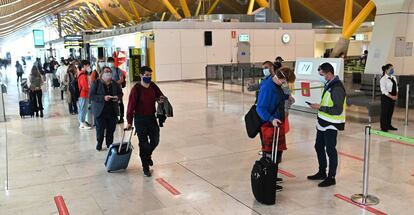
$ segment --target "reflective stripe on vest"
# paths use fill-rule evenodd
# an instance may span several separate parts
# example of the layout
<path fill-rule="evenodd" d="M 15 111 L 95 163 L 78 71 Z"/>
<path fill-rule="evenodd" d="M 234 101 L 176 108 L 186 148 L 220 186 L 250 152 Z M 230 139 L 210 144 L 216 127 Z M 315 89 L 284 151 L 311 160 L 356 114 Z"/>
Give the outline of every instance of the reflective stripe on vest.
<path fill-rule="evenodd" d="M 331 115 L 327 113 L 320 111 L 318 111 L 318 117 L 328 122 L 339 124 L 337 123 L 345 123 L 346 115 L 346 98 L 345 98 L 343 106 L 343 110 L 341 114 L 339 115 Z M 331 107 L 335 106 L 331 97 L 331 93 L 328 91 L 326 91 L 324 95 L 320 104 L 322 106 Z"/>

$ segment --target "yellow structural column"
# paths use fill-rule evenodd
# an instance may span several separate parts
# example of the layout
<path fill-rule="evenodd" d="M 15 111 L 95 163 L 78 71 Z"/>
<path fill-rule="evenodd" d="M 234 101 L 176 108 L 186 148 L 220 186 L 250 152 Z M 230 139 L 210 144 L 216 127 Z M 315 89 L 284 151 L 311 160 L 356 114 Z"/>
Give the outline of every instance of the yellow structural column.
<path fill-rule="evenodd" d="M 131 16 L 130 17 L 129 13 L 118 0 L 112 0 L 119 5 L 119 9 L 121 10 L 122 14 L 124 14 L 124 15 L 129 21 L 130 22 L 134 21 L 133 20 Z"/>
<path fill-rule="evenodd" d="M 177 10 L 173 7 L 169 1 L 170 0 L 162 0 L 163 3 L 167 8 L 173 15 L 175 18 L 179 20 L 180 19 L 182 19 L 181 15 L 177 12 Z"/>
<path fill-rule="evenodd" d="M 199 0 L 198 3 L 195 14 L 195 16 L 199 16 L 199 15 L 201 8 L 202 4 L 202 0 Z"/>
<path fill-rule="evenodd" d="M 191 13 L 190 11 L 187 3 L 186 0 L 180 0 L 181 7 L 183 11 L 186 18 L 189 17 L 191 17 Z"/>
<path fill-rule="evenodd" d="M 98 6 L 102 12 L 104 18 L 109 27 L 113 27 L 113 25 L 108 15 L 105 10 L 105 9 L 102 5 L 100 1 L 101 0 L 96 0 Z"/>
<path fill-rule="evenodd" d="M 141 20 L 141 18 L 137 9 L 135 5 L 134 0 L 129 0 L 129 4 L 133 11 L 135 15 L 138 22 L 142 21 Z"/>
<path fill-rule="evenodd" d="M 255 0 L 250 0 L 248 9 L 247 14 L 248 15 L 252 14 L 254 7 Z"/>
<path fill-rule="evenodd" d="M 268 7 L 269 5 L 267 0 L 256 0 L 256 1 L 259 5 L 261 7 Z"/>
<path fill-rule="evenodd" d="M 292 20 L 290 11 L 289 0 L 279 0 L 280 9 L 283 22 L 286 23 L 292 23 Z"/>
<path fill-rule="evenodd" d="M 366 19 L 375 7 L 375 5 L 373 1 L 371 0 L 366 5 L 360 12 L 358 15 L 352 22 L 346 30 L 344 34 L 343 35 L 344 38 L 349 39 L 356 31 L 360 26 Z"/>
<path fill-rule="evenodd" d="M 344 34 L 345 32 L 348 28 L 352 21 L 353 15 L 353 0 L 346 0 L 345 5 L 344 13 L 343 24 L 342 33 Z"/>
<path fill-rule="evenodd" d="M 212 14 L 215 9 L 220 1 L 221 0 L 215 0 L 215 1 L 211 6 L 207 13 L 208 14 Z"/>
<path fill-rule="evenodd" d="M 91 11 L 96 17 L 101 24 L 104 28 L 108 28 L 108 26 L 105 22 L 97 12 L 92 6 L 91 3 L 90 3 L 86 1 L 85 3 L 86 3 L 88 7 Z"/>

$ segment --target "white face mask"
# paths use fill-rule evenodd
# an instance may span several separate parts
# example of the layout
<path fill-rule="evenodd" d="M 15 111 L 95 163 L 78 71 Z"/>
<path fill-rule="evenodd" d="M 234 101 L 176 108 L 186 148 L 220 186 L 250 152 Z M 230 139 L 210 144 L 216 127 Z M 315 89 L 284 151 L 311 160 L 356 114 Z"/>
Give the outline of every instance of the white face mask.
<path fill-rule="evenodd" d="M 98 66 L 102 69 L 106 64 L 105 62 L 98 62 Z"/>
<path fill-rule="evenodd" d="M 270 69 L 268 68 L 264 68 L 263 70 L 263 74 L 266 78 L 267 77 L 272 73 L 270 73 Z"/>
<path fill-rule="evenodd" d="M 106 83 L 107 82 L 111 81 L 112 77 L 112 74 L 110 73 L 103 73 L 102 76 L 102 81 L 103 79 Z"/>
<path fill-rule="evenodd" d="M 327 81 L 324 76 L 320 76 L 319 78 L 321 83 L 323 83 L 324 85 L 328 82 Z"/>

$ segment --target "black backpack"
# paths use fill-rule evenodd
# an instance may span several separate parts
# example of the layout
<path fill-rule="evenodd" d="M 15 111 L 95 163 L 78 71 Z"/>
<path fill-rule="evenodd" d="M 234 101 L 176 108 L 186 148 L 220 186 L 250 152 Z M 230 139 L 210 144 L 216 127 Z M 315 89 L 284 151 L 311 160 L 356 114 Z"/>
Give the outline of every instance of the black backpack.
<path fill-rule="evenodd" d="M 76 100 L 78 100 L 80 96 L 80 92 L 78 83 L 78 79 L 80 76 L 85 75 L 87 75 L 83 73 L 79 75 L 79 77 L 75 77 L 70 83 L 69 90 L 73 99 Z"/>

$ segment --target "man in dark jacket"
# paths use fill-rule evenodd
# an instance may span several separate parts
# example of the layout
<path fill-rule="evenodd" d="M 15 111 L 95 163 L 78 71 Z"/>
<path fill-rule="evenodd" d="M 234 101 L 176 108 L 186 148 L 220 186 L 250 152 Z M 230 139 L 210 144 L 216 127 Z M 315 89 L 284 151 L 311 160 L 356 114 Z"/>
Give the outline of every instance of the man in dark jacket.
<path fill-rule="evenodd" d="M 319 166 L 319 171 L 314 175 L 308 177 L 309 180 L 324 180 L 317 186 L 322 187 L 328 187 L 336 184 L 335 177 L 338 163 L 338 159 L 336 147 L 337 143 L 337 136 L 338 130 L 343 131 L 345 127 L 346 93 L 343 83 L 340 81 L 339 77 L 334 75 L 334 67 L 329 63 L 323 63 L 319 68 L 320 80 L 324 85 L 324 89 L 321 102 L 320 104 L 310 104 L 311 108 L 318 110 L 317 134 L 315 148 L 317 155 Z M 327 176 L 326 172 L 327 164 L 326 155 L 327 154 L 329 158 L 329 171 Z"/>
<path fill-rule="evenodd" d="M 89 92 L 89 97 L 92 103 L 91 109 L 96 121 L 96 129 L 97 143 L 96 150 L 101 151 L 105 133 L 106 129 L 106 143 L 107 149 L 113 143 L 114 133 L 116 128 L 118 107 L 118 100 L 122 98 L 123 95 L 121 87 L 112 79 L 112 70 L 108 67 L 103 67 L 103 74 L 101 78 L 93 82 L 91 88 Z"/>
<path fill-rule="evenodd" d="M 148 67 L 143 66 L 140 71 L 141 75 L 141 82 L 136 84 L 131 90 L 128 104 L 127 113 L 128 129 L 132 127 L 132 122 L 134 121 L 139 141 L 140 155 L 144 176 L 149 177 L 151 176 L 150 166 L 153 166 L 152 155 L 153 152 L 159 143 L 160 130 L 155 116 L 156 110 L 155 106 L 156 102 L 163 102 L 163 94 L 157 85 L 151 81 L 152 70 Z"/>

